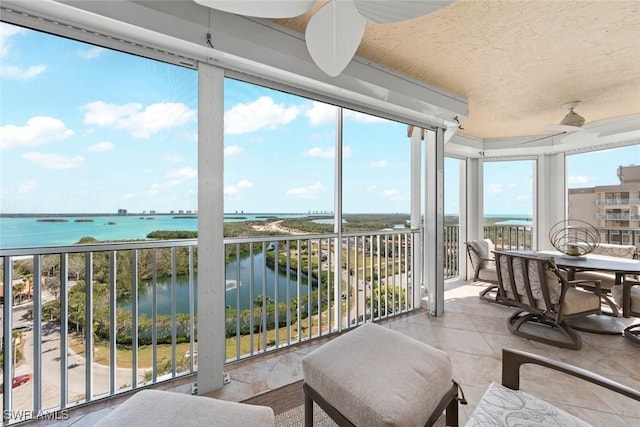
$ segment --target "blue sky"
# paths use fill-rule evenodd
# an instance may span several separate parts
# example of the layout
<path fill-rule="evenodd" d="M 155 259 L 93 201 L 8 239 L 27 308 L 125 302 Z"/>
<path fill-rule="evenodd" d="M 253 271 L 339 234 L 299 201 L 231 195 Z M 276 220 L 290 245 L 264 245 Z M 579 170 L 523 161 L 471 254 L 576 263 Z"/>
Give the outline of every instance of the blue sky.
<path fill-rule="evenodd" d="M 197 210 L 197 75 L 195 71 L 0 23 L 0 213 L 115 213 L 120 207 L 133 212 L 153 211 Z M 334 174 L 335 107 L 296 96 L 228 79 L 225 84 L 225 212 L 300 212 L 333 210 Z M 409 212 L 409 146 L 405 125 L 345 110 L 343 141 L 345 187 L 343 201 L 344 212 Z M 502 161 L 497 167 L 487 167 L 486 213 L 531 213 L 531 173 L 523 173 L 522 165 Z M 614 169 L 621 164 L 640 163 L 640 145 L 607 153 L 579 155 L 569 159 L 569 181 L 571 186 L 588 186 L 618 183 Z M 450 166 L 456 161 L 447 161 L 445 212 L 457 213 L 457 198 L 448 193 L 457 191 L 457 169 Z"/>

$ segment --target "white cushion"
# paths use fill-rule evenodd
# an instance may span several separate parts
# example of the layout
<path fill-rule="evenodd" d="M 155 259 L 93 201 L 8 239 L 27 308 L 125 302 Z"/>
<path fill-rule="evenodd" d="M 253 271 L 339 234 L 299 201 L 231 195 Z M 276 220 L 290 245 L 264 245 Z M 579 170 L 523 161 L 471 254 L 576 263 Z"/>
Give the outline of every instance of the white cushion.
<path fill-rule="evenodd" d="M 493 382 L 486 391 L 464 427 L 522 426 L 535 427 L 561 426 L 566 427 L 587 427 L 591 425 L 543 400 L 532 396 L 524 392 L 513 390 Z"/>
<path fill-rule="evenodd" d="M 271 427 L 275 425 L 275 419 L 273 411 L 270 407 L 245 404 L 167 391 L 149 390 L 141 390 L 119 406 L 94 426 L 97 427 L 148 426 L 156 427 L 193 426 L 238 427 L 252 426 L 261 427 Z"/>
<path fill-rule="evenodd" d="M 367 323 L 323 345 L 303 358 L 302 363 L 304 381 L 355 425 L 371 427 L 382 426 L 423 426 L 445 394 L 452 387 L 452 374 L 451 363 L 447 354 L 426 344 L 374 323 Z"/>

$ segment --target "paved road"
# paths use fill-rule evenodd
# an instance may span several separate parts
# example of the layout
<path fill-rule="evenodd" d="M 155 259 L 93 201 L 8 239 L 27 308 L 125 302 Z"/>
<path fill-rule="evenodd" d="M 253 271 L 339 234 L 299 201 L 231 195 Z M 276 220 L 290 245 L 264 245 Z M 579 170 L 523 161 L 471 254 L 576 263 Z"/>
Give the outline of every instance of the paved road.
<path fill-rule="evenodd" d="M 60 407 L 60 376 L 60 333 L 58 324 L 50 322 L 42 322 L 42 408 Z M 85 398 L 85 390 L 86 360 L 69 349 L 67 377 L 68 389 L 68 402 L 74 402 Z M 109 392 L 110 376 L 109 366 L 94 363 L 92 368 L 93 374 L 93 397 Z M 31 410 L 33 398 L 33 380 L 13 389 L 13 402 L 14 410 Z M 16 367 L 15 375 L 33 374 L 33 331 L 23 332 L 25 360 Z M 132 368 L 116 368 L 116 389 L 132 385 Z M 23 316 L 26 312 L 27 306 L 22 306 L 14 308 L 14 327 L 24 323 Z M 139 370 L 138 382 L 142 381 L 143 370 Z"/>

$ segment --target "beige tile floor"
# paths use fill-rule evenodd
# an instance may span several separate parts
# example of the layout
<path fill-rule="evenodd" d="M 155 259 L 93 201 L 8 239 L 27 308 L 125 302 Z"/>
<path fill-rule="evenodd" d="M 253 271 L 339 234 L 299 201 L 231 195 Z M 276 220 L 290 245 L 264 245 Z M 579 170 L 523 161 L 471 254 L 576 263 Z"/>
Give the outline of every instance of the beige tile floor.
<path fill-rule="evenodd" d="M 582 333 L 583 347 L 577 351 L 560 349 L 511 335 L 507 329 L 506 319 L 514 309 L 481 301 L 477 296 L 483 285 L 463 282 L 448 282 L 445 300 L 445 314 L 440 317 L 432 317 L 422 310 L 392 321 L 384 322 L 386 326 L 441 349 L 448 353 L 452 361 L 454 377 L 462 386 L 469 404 L 460 408 L 462 426 L 490 382 L 501 382 L 501 350 L 506 347 L 527 351 L 579 366 L 640 390 L 640 347 L 619 336 Z M 640 403 L 543 368 L 523 367 L 521 389 L 549 401 L 596 426 L 617 427 L 640 427 Z M 261 357 L 228 366 L 226 370 L 230 375 L 231 383 L 209 395 L 225 400 L 240 401 L 255 395 L 302 379 L 301 358 L 323 342 L 319 341 L 273 355 Z M 82 427 L 92 425 L 117 405 L 115 400 L 113 404 L 91 406 L 81 411 L 72 412 L 70 419 L 55 425 L 59 427 L 66 426 Z M 188 392 L 191 386 L 188 382 L 174 390 L 178 392 Z M 625 323 L 640 322 L 640 319 L 622 319 Z"/>

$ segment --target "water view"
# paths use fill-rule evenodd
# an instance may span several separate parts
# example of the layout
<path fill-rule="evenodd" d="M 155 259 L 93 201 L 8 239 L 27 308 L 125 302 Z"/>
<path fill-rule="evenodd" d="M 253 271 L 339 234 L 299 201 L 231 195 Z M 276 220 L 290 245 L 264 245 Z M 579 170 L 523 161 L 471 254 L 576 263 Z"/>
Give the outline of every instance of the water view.
<path fill-rule="evenodd" d="M 267 268 L 263 270 L 262 266 L 264 258 L 261 253 L 254 256 L 253 261 L 248 258 L 226 264 L 226 297 L 225 304 L 232 309 L 237 309 L 239 299 L 239 309 L 243 310 L 251 308 L 257 296 L 261 294 L 266 295 L 275 302 L 277 288 L 277 301 L 285 302 L 298 295 L 298 282 L 291 274 L 288 280 L 286 274 Z M 157 315 L 171 315 L 172 309 L 172 287 L 170 279 L 162 279 L 157 281 L 156 292 Z M 176 289 L 176 312 L 189 314 L 190 294 L 188 277 L 178 277 Z M 149 281 L 144 292 L 139 292 L 138 301 L 139 313 L 151 317 L 153 306 L 153 287 Z M 307 295 L 308 291 L 305 278 L 301 278 L 300 297 Z M 132 300 L 128 299 L 118 302 L 119 308 L 130 309 Z M 197 280 L 194 280 L 194 306 L 197 312 Z M 253 269 L 254 290 L 252 294 L 250 287 L 251 273 Z"/>
<path fill-rule="evenodd" d="M 123 239 L 136 240 L 147 239 L 147 235 L 154 231 L 198 231 L 197 215 L 128 215 L 124 216 L 112 215 L 71 215 L 65 216 L 57 214 L 48 216 L 41 215 L 35 216 L 0 216 L 0 249 L 73 245 L 84 237 L 92 237 L 100 241 L 125 240 Z M 304 214 L 258 214 L 225 214 L 225 222 L 260 221 L 275 218 L 294 218 L 308 216 Z"/>

